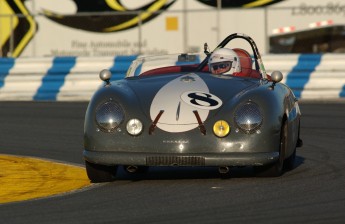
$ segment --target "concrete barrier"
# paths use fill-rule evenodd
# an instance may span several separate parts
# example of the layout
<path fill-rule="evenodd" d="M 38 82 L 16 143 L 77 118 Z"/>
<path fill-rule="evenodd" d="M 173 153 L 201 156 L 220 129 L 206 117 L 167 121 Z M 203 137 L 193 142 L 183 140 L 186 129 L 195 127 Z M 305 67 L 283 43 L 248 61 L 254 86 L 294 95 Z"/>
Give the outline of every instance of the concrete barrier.
<path fill-rule="evenodd" d="M 89 101 L 93 93 L 99 86 L 102 83 L 98 77 L 99 71 L 106 68 L 112 71 L 114 80 L 123 78 L 130 64 L 137 56 L 131 56 L 101 57 L 65 57 L 43 58 L 0 58 L 0 101 Z M 263 59 L 267 72 L 270 73 L 275 70 L 280 70 L 284 76 L 283 82 L 291 87 L 297 97 L 303 99 L 332 99 L 345 98 L 345 55 L 339 54 L 294 54 L 290 55 L 264 55 Z"/>
<path fill-rule="evenodd" d="M 267 55 L 263 57 L 264 62 L 267 72 L 270 73 L 274 70 L 280 70 L 284 76 L 283 82 L 289 86 L 298 98 L 305 99 L 336 99 L 345 97 L 345 54 L 300 54 L 296 55 Z"/>
<path fill-rule="evenodd" d="M 118 79 L 123 78 L 131 62 L 137 56 L 118 56 L 116 57 L 66 57 L 44 58 L 20 58 L 16 59 L 0 58 L 0 100 L 5 101 L 30 101 L 35 100 L 40 101 L 44 100 L 49 101 L 86 101 L 90 99 L 93 93 L 98 87 L 102 83 L 98 75 L 100 70 L 107 68 L 113 73 L 113 79 Z"/>

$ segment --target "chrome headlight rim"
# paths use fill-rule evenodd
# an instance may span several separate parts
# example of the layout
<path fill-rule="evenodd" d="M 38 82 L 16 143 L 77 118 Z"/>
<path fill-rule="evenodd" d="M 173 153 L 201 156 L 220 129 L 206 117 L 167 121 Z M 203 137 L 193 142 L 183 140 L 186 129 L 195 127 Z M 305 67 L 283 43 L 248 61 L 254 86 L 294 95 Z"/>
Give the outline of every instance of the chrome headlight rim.
<path fill-rule="evenodd" d="M 97 125 L 98 128 L 103 132 L 109 133 L 113 132 L 124 122 L 125 118 L 125 112 L 123 108 L 120 103 L 117 102 L 112 100 L 108 100 L 108 101 L 103 102 L 98 105 L 95 111 L 95 121 Z"/>
<path fill-rule="evenodd" d="M 138 136 L 143 133 L 144 126 L 141 120 L 137 118 L 132 118 L 127 121 L 126 126 L 127 133 L 132 136 Z"/>
<path fill-rule="evenodd" d="M 248 101 L 246 102 L 241 104 L 236 107 L 234 114 L 234 122 L 237 128 L 243 132 L 247 134 L 252 134 L 260 130 L 264 120 L 260 106 L 256 103 L 252 101 Z"/>

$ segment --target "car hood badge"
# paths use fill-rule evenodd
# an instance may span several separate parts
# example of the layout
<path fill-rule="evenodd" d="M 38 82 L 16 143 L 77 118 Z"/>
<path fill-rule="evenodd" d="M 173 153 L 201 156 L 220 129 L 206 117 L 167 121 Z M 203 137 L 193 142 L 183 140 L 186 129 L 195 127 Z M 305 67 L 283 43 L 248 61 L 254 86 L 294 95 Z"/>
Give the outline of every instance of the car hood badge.
<path fill-rule="evenodd" d="M 190 82 L 194 82 L 195 80 L 196 79 L 191 76 L 187 75 L 185 76 L 184 76 L 180 79 L 182 82 L 186 82 L 186 83 Z"/>

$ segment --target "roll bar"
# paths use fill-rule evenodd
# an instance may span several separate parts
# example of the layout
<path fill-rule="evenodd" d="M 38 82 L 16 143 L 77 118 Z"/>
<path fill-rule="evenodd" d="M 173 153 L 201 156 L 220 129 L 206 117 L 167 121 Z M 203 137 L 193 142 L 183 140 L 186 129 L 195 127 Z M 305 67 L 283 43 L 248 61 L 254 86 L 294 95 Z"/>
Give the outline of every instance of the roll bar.
<path fill-rule="evenodd" d="M 255 58 L 255 65 L 256 69 L 260 70 L 261 73 L 264 79 L 267 79 L 267 76 L 265 68 L 263 64 L 261 56 L 255 42 L 254 41 L 251 37 L 245 34 L 241 33 L 233 33 L 225 38 L 212 52 L 208 52 L 207 49 L 207 44 L 205 43 L 204 47 L 204 51 L 207 56 L 199 65 L 196 70 L 200 71 L 205 67 L 208 62 L 210 55 L 216 50 L 220 48 L 224 48 L 230 41 L 237 38 L 246 40 L 248 42 L 252 49 L 254 58 Z"/>

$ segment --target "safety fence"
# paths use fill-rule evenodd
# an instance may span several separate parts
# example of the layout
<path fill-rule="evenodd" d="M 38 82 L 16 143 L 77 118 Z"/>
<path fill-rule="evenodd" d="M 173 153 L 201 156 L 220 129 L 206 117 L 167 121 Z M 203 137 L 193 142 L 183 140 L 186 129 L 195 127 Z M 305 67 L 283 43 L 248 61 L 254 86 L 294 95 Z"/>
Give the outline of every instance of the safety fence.
<path fill-rule="evenodd" d="M 64 57 L 32 58 L 0 58 L 0 101 L 88 101 L 94 92 L 102 83 L 98 75 L 100 70 L 105 69 L 109 69 L 113 74 L 112 80 L 124 78 L 131 61 L 138 57 L 135 55 L 130 56 L 100 57 Z M 266 71 L 270 73 L 275 70 L 281 71 L 284 76 L 283 83 L 287 84 L 294 92 L 296 96 L 301 99 L 334 99 L 345 98 L 345 55 L 341 54 L 300 54 L 278 55 L 271 54 L 263 56 Z"/>

